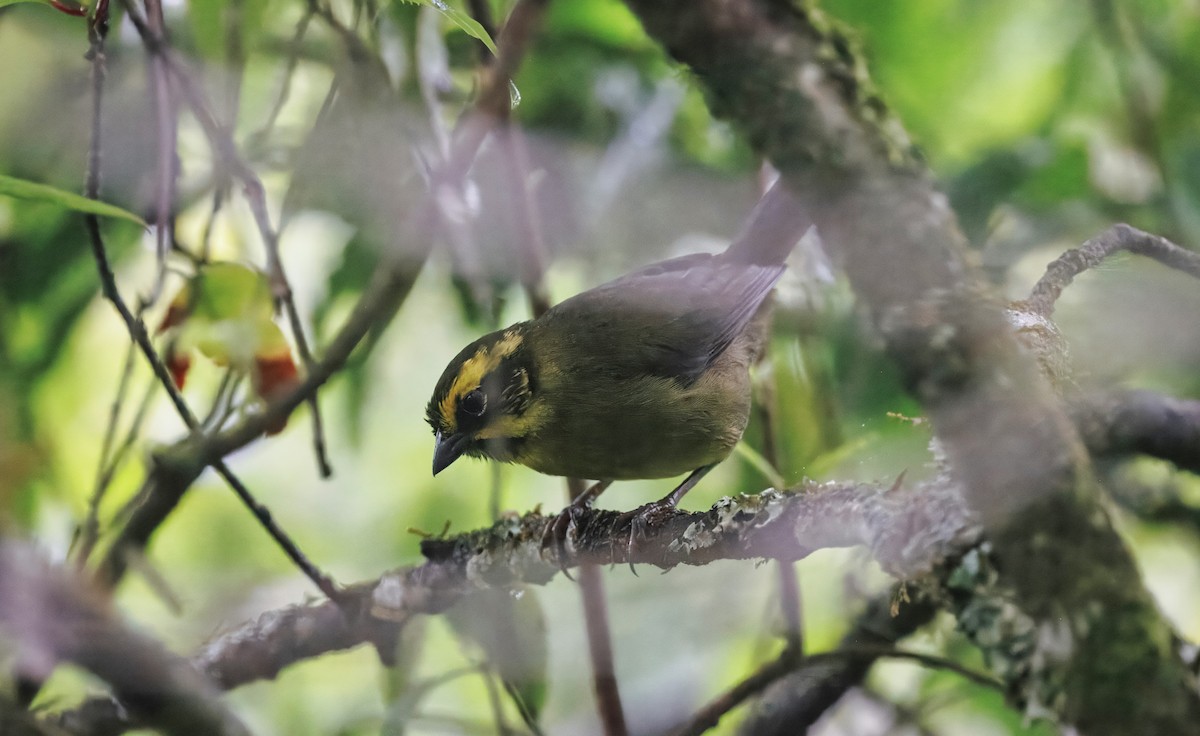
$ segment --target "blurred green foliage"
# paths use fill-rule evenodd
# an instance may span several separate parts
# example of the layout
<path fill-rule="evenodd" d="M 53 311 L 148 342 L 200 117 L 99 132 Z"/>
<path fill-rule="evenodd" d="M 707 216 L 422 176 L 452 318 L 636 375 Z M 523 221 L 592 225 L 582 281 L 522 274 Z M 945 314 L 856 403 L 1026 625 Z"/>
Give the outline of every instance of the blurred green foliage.
<path fill-rule="evenodd" d="M 440 233 L 440 249 L 388 330 L 373 335 L 321 397 L 336 475 L 324 484 L 316 476 L 303 412 L 283 434 L 235 456 L 232 463 L 314 559 L 346 582 L 418 560 L 415 531 L 461 530 L 488 523 L 492 475 L 483 465 L 464 465 L 432 481 L 422 406 L 446 359 L 484 328 L 528 316 L 517 272 L 526 244 L 513 191 L 527 184 L 540 219 L 555 299 L 669 253 L 722 246 L 755 200 L 759 164 L 734 129 L 708 115 L 702 95 L 616 0 L 554 1 L 515 83 L 520 100 L 511 114 L 525 129 L 530 176 L 522 183 L 494 147 L 484 149 L 463 192 L 461 230 Z M 1122 219 L 1195 248 L 1200 239 L 1200 12 L 1189 2 L 1114 0 L 1087 3 L 830 0 L 823 7 L 857 32 L 879 87 L 931 164 L 987 270 L 1008 297 L 1021 297 L 1051 257 Z M 319 347 L 348 315 L 395 230 L 443 157 L 458 116 L 478 89 L 479 44 L 452 19 L 428 6 L 344 0 L 329 3 L 336 27 L 294 0 L 194 0 L 166 7 L 171 40 L 214 101 L 214 110 L 265 182 L 299 308 Z M 98 459 L 129 343 L 122 327 L 100 295 L 80 216 L 52 203 L 0 197 L 0 515 L 63 560 L 96 486 Z M 499 636 L 536 638 L 518 675 L 481 665 L 499 634 L 431 620 L 388 674 L 365 652 L 329 656 L 233 694 L 232 703 L 264 734 L 490 731 L 495 706 L 511 725 L 521 722 L 510 698 L 493 704 L 479 672 L 498 672 L 554 734 L 595 730 L 575 589 L 559 581 L 504 609 L 527 625 Z M 918 414 L 842 285 L 798 264 L 797 299 L 781 298 L 771 360 L 759 373 L 771 410 L 757 416 L 746 438 L 790 483 L 806 477 L 891 481 L 928 475 L 927 431 L 904 420 Z M 775 606 L 771 571 L 716 565 L 633 580 L 623 569 L 608 573 L 620 678 L 635 723 L 682 717 L 772 653 Z M 158 535 L 148 557 L 184 604 L 180 616 L 136 576 L 120 590 L 121 609 L 184 652 L 215 631 L 308 594 L 300 579 L 215 479 L 205 475 Z M 80 192 L 90 130 L 86 23 L 40 4 L 0 7 L 0 174 Z M 1194 282 L 1124 258 L 1077 283 L 1060 306 L 1082 381 L 1122 381 L 1194 396 L 1200 392 L 1200 302 Z M 264 265 L 264 252 L 242 194 L 216 160 L 192 115 L 180 109 L 172 283 L 205 257 Z M 152 220 L 155 205 L 156 129 L 143 49 L 115 3 L 102 131 L 102 198 Z M 869 687 L 927 730 L 950 734 L 983 722 L 992 733 L 1038 733 L 989 692 L 911 665 L 875 674 Z M 883 577 L 856 554 L 826 550 L 800 565 L 809 644 L 832 645 L 864 596 L 881 589 Z M 1161 592 L 1173 578 L 1200 579 L 1194 536 L 1170 543 L 1139 526 L 1138 548 L 1155 550 L 1148 579 L 1184 633 L 1200 636 L 1196 595 Z M 182 437 L 181 425 L 161 399 L 152 408 L 99 510 L 104 529 L 139 486 L 147 450 Z M 106 221 L 102 230 L 126 300 L 136 304 L 154 284 L 153 236 L 130 224 Z M 563 501 L 560 481 L 504 468 L 501 509 L 557 508 Z M 688 498 L 693 506 L 765 485 L 760 472 L 735 456 Z M 186 398 L 203 410 L 219 390 L 220 370 L 197 365 Z M 662 493 L 661 483 L 628 483 L 605 495 L 605 503 L 627 508 Z M 80 698 L 80 683 L 63 676 L 43 696 L 57 705 Z M 963 655 L 966 646 L 942 625 L 931 645 Z M 133 423 L 135 398 L 122 402 L 118 437 Z M 151 383 L 145 366 L 136 360 L 131 386 Z M 498 0 L 489 9 L 502 19 L 512 2 Z M 155 325 L 165 304 L 146 313 Z"/>

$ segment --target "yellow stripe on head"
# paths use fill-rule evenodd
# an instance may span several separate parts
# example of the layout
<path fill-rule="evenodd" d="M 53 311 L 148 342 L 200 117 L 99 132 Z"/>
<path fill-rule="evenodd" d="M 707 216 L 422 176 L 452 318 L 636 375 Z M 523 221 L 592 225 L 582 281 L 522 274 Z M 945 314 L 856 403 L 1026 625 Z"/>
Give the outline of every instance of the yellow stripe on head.
<path fill-rule="evenodd" d="M 442 417 L 452 428 L 456 428 L 456 415 L 459 398 L 469 392 L 481 386 L 484 378 L 497 369 L 503 360 L 511 356 L 521 345 L 523 337 L 517 330 L 511 328 L 503 332 L 499 339 L 490 345 L 480 345 L 474 354 L 463 362 L 448 391 L 439 403 L 439 410 Z"/>

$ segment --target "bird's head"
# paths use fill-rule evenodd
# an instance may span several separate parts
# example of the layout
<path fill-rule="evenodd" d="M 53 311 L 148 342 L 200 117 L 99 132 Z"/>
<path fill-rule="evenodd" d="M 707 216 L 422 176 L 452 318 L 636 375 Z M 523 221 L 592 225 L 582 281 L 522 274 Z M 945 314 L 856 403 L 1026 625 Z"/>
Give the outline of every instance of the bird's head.
<path fill-rule="evenodd" d="M 426 411 L 427 420 L 435 434 L 433 469 L 434 476 L 463 455 L 513 462 L 519 455 L 521 445 L 532 429 L 532 418 L 529 411 L 535 390 L 525 337 L 527 323 L 522 323 L 487 335 L 468 345 L 449 363 L 438 382 Z"/>

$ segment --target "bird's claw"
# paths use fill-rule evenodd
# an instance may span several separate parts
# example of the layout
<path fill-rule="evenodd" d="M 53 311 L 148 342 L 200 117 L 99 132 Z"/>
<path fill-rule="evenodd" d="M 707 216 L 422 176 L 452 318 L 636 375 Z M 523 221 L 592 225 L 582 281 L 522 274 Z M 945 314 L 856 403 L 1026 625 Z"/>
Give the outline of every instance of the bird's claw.
<path fill-rule="evenodd" d="M 566 563 L 567 555 L 566 542 L 572 528 L 576 527 L 579 519 L 585 511 L 591 508 L 596 499 L 612 482 L 601 480 L 577 495 L 544 529 L 541 541 L 541 549 L 546 549 L 553 542 L 557 562 L 564 576 L 573 581 L 575 580 L 568 571 Z"/>
<path fill-rule="evenodd" d="M 676 511 L 676 505 L 669 499 L 662 499 L 644 505 L 620 515 L 617 520 L 616 528 L 621 528 L 623 524 L 629 523 L 629 534 L 626 546 L 626 559 L 631 571 L 636 577 L 637 573 L 633 561 L 638 551 L 641 541 L 647 539 L 649 530 L 660 525 Z"/>
<path fill-rule="evenodd" d="M 577 525 L 579 517 L 589 508 L 590 504 L 578 504 L 572 503 L 563 508 L 545 527 L 541 540 L 541 548 L 545 550 L 552 545 L 555 553 L 555 558 L 561 572 L 570 580 L 575 580 L 569 571 L 566 562 L 568 557 L 567 542 L 569 536 Z"/>

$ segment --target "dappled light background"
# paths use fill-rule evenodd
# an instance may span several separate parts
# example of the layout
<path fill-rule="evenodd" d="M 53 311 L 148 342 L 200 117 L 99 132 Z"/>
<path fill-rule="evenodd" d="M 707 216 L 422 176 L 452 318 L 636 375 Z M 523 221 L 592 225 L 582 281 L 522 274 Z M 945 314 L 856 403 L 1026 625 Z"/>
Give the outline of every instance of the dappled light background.
<path fill-rule="evenodd" d="M 1050 259 L 1123 220 L 1195 248 L 1200 232 L 1200 5 L 1156 2 L 1085 3 L 829 0 L 823 7 L 855 29 L 877 84 L 936 173 L 990 277 L 1007 298 L 1023 298 Z M 316 19 L 296 41 L 304 2 L 212 0 L 164 6 L 173 44 L 194 68 L 264 184 L 297 304 L 317 355 L 344 320 L 386 251 L 407 246 L 391 238 L 423 191 L 458 117 L 475 90 L 476 42 L 430 6 L 331 2 L 335 15 L 368 38 L 387 68 L 348 70 L 337 34 Z M 445 232 L 391 325 L 319 394 L 334 476 L 319 479 L 307 407 L 292 416 L 285 431 L 234 453 L 228 462 L 318 566 L 347 584 L 420 560 L 420 537 L 490 524 L 495 482 L 501 511 L 556 510 L 564 504 L 564 482 L 521 468 L 462 461 L 433 479 L 425 402 L 448 359 L 479 334 L 530 316 L 520 279 L 527 254 L 510 163 L 486 145 L 459 202 L 461 232 Z M 522 126 L 530 180 L 546 251 L 546 287 L 553 302 L 658 258 L 725 247 L 762 191 L 761 166 L 735 129 L 712 118 L 687 72 L 669 62 L 623 5 L 609 0 L 555 0 L 515 82 L 513 117 Z M 0 197 L 0 512 L 7 527 L 35 540 L 50 559 L 65 560 L 96 485 L 98 459 L 129 343 L 124 326 L 103 300 L 79 216 L 43 203 Z M 928 426 L 860 315 L 831 250 L 813 240 L 797 250 L 780 290 L 771 356 L 757 373 L 774 380 L 774 421 L 782 480 L 919 481 L 933 475 Z M 644 733 L 666 730 L 778 650 L 782 630 L 774 565 L 724 561 L 698 568 L 605 571 L 618 676 L 631 724 Z M 227 627 L 317 595 L 210 469 L 189 492 L 116 595 L 121 614 L 186 655 Z M 396 697 L 397 680 L 434 678 L 480 663 L 480 651 L 435 616 L 423 624 L 419 654 L 409 673 L 388 672 L 367 647 L 310 661 L 227 696 L 257 734 L 378 733 L 385 720 L 416 733 L 494 733 L 488 690 L 474 669 L 432 687 L 416 702 Z M 1200 393 L 1200 294 L 1194 279 L 1124 255 L 1083 276 L 1063 297 L 1055 317 L 1069 340 L 1079 384 L 1145 387 L 1193 398 Z M 0 8 L 0 172 L 79 192 L 85 173 L 89 118 L 86 25 L 45 5 Z M 888 662 L 819 724 L 816 734 L 951 733 L 1050 733 L 1007 709 L 999 693 L 909 662 Z M 126 20 L 110 35 L 101 197 L 153 219 L 156 133 L 143 49 Z M 187 252 L 263 266 L 266 254 L 239 185 L 218 169 L 196 120 L 179 114 L 177 244 Z M 598 732 L 576 584 L 560 576 L 526 592 L 544 612 L 548 660 L 544 730 L 554 734 Z M 823 550 L 797 565 L 807 650 L 832 648 L 866 600 L 886 592 L 891 580 L 860 550 Z M 1153 523 L 1124 512 L 1117 516 L 1159 604 L 1185 637 L 1200 639 L 1200 547 L 1196 523 Z M 171 405 L 159 394 L 100 507 L 103 526 L 136 491 L 153 450 L 186 434 Z M 741 451 L 719 466 L 683 503 L 692 510 L 772 484 L 760 465 L 765 427 L 757 414 Z M 131 303 L 149 294 L 155 280 L 154 233 L 114 221 L 103 228 L 122 291 Z M 1194 503 L 1200 498 L 1196 479 L 1148 461 L 1106 468 L 1145 492 L 1119 502 L 1134 508 L 1169 484 Z M 65 708 L 99 686 L 73 669 L 60 669 L 38 698 L 49 709 Z M 970 647 L 947 620 L 925 628 L 909 647 L 972 661 Z M 222 380 L 222 369 L 197 357 L 184 394 L 202 413 Z M 618 482 L 599 504 L 625 510 L 663 495 L 669 484 Z M 139 356 L 120 425 L 126 427 L 153 377 Z M 163 297 L 146 315 L 153 328 L 191 266 L 176 255 Z M 229 194 L 214 216 L 213 193 Z"/>

